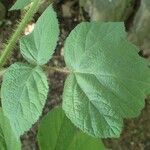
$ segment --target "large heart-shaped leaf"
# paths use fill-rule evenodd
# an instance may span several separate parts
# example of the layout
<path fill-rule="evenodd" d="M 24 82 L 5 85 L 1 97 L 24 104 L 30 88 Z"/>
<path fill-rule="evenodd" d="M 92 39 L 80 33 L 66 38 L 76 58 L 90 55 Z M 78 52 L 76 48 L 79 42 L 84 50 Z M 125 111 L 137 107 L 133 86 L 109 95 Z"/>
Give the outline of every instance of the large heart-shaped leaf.
<path fill-rule="evenodd" d="M 14 133 L 11 128 L 9 121 L 7 118 L 8 117 L 5 117 L 3 113 L 2 108 L 0 108 L 0 149 L 3 150 L 21 150 L 21 145 L 20 140 L 17 140 L 14 135 Z"/>
<path fill-rule="evenodd" d="M 44 12 L 38 20 L 35 27 L 34 31 L 30 34 L 21 38 L 20 42 L 20 46 L 21 52 L 24 58 L 30 63 L 35 64 L 42 65 L 48 62 L 48 61 L 52 56 L 52 55 L 54 52 L 58 38 L 59 34 L 59 30 L 58 21 L 55 13 L 51 5 L 44 11 Z"/>
<path fill-rule="evenodd" d="M 24 133 L 24 131 L 27 131 L 37 120 L 41 114 L 44 105 L 47 97 L 48 90 L 48 86 L 47 79 L 40 67 L 34 67 L 24 64 L 20 63 L 16 63 L 12 65 L 11 65 L 6 72 L 3 77 L 3 81 L 1 91 L 2 105 L 4 113 L 8 118 L 13 129 L 17 137 L 18 137 Z"/>
<path fill-rule="evenodd" d="M 66 114 L 71 121 L 78 127 L 85 132 L 93 136 L 100 137 L 119 137 L 123 124 L 123 118 L 127 118 L 136 117 L 140 112 L 144 106 L 144 99 L 146 94 L 150 93 L 150 72 L 147 61 L 142 58 L 138 56 L 138 49 L 133 45 L 125 39 L 126 35 L 124 29 L 123 23 L 113 23 L 109 22 L 107 23 L 94 22 L 90 23 L 82 23 L 75 28 L 68 37 L 66 41 L 65 48 L 65 60 L 67 65 L 71 72 L 69 76 L 66 81 L 63 96 L 63 108 Z"/>
<path fill-rule="evenodd" d="M 49 112 L 47 116 L 43 119 L 39 127 L 38 135 L 38 139 L 40 150 L 103 150 L 105 149 L 103 144 L 100 139 L 96 139 L 89 136 L 83 133 L 76 128 L 65 115 L 61 107 L 59 107 Z"/>

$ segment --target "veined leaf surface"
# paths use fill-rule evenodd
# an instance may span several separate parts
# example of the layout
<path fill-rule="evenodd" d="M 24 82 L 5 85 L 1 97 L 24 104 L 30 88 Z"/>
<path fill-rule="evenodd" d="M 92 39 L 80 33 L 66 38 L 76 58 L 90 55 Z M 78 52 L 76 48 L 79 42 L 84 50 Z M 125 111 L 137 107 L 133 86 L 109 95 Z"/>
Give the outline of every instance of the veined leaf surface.
<path fill-rule="evenodd" d="M 110 22 L 106 23 L 96 22 L 86 23 L 86 22 L 80 24 L 73 30 L 69 36 L 66 41 L 64 52 L 65 52 L 65 61 L 71 73 L 70 74 L 66 81 L 63 96 L 63 108 L 66 114 L 71 121 L 78 127 L 85 132 L 92 136 L 105 138 L 110 137 L 119 137 L 123 124 L 123 118 L 129 118 L 138 116 L 144 106 L 144 99 L 146 94 L 150 93 L 150 72 L 147 61 L 142 58 L 138 56 L 138 50 L 136 47 L 126 40 L 126 36 L 123 23 L 112 23 Z"/>
<path fill-rule="evenodd" d="M 11 126 L 17 137 L 18 138 L 26 131 L 35 123 L 41 114 L 47 97 L 48 90 L 48 86 L 47 79 L 41 68 L 37 66 L 38 67 L 33 67 L 26 64 L 20 63 L 16 63 L 12 65 L 11 65 L 6 72 L 3 77 L 3 81 L 1 90 L 2 106 L 5 115 L 7 116 L 10 121 Z"/>
<path fill-rule="evenodd" d="M 57 18 L 55 13 L 51 5 L 43 12 L 43 13 L 38 20 L 32 33 L 21 38 L 20 42 L 20 46 L 21 52 L 24 58 L 30 63 L 35 64 L 42 65 L 48 62 L 48 60 L 52 57 L 52 53 L 53 54 L 58 40 L 59 32 L 59 27 Z"/>

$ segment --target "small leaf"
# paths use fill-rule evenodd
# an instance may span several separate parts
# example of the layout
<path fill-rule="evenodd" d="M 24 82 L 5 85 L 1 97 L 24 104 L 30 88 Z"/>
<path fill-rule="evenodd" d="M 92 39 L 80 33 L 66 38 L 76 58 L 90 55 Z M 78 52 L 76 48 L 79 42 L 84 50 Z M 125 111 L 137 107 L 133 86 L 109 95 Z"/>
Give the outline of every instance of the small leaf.
<path fill-rule="evenodd" d="M 48 113 L 48 114 L 42 121 L 39 127 L 38 135 L 38 139 L 40 150 L 103 150 L 105 149 L 103 144 L 100 139 L 96 139 L 89 136 L 79 131 L 70 121 L 65 115 L 61 108 L 59 108 L 61 107 L 57 108 Z"/>
<path fill-rule="evenodd" d="M 31 0 L 17 0 L 15 4 L 12 6 L 10 10 L 16 10 L 21 9 L 30 4 L 31 2 Z"/>
<path fill-rule="evenodd" d="M 27 131 L 37 120 L 41 114 L 44 105 L 47 97 L 48 90 L 48 86 L 47 79 L 40 67 L 34 67 L 21 63 L 16 63 L 12 65 L 11 65 L 5 73 L 3 77 L 2 90 L 1 88 L 2 105 L 4 113 L 8 118 L 13 129 L 17 137 L 18 137 L 24 133 L 24 131 Z"/>
<path fill-rule="evenodd" d="M 3 113 L 2 108 L 0 108 L 0 149 L 3 150 L 21 150 L 21 144 L 20 140 L 18 140 L 16 139 L 12 130 L 8 119 L 7 120 L 7 116 L 6 118 Z"/>
<path fill-rule="evenodd" d="M 29 62 L 35 64 L 42 65 L 48 62 L 48 61 L 52 56 L 52 55 L 54 52 L 58 38 L 59 34 L 59 30 L 58 21 L 55 13 L 51 5 L 45 10 L 45 11 L 39 19 L 36 24 L 34 31 L 30 34 L 26 36 L 23 37 L 20 41 L 21 52 L 24 58 Z"/>
<path fill-rule="evenodd" d="M 148 62 L 142 58 L 138 56 L 138 49 L 125 39 L 126 35 L 124 29 L 123 23 L 113 23 L 109 22 L 107 23 L 93 22 L 91 23 L 82 23 L 75 28 L 68 37 L 66 41 L 65 48 L 65 61 L 67 65 L 71 72 L 69 76 L 66 81 L 63 96 L 63 108 L 66 114 L 71 121 L 78 127 L 82 130 L 90 135 L 97 137 L 101 137 L 105 138 L 110 137 L 119 137 L 123 124 L 123 118 L 129 118 L 138 116 L 140 112 L 144 106 L 144 99 L 146 95 L 150 93 L 150 71 L 148 67 Z"/>

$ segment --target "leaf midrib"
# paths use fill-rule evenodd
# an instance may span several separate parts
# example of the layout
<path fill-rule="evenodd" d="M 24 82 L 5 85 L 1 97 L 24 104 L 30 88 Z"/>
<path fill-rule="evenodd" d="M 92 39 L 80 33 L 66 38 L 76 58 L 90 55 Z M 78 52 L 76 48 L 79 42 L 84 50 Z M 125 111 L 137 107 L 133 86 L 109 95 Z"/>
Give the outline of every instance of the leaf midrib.
<path fill-rule="evenodd" d="M 113 131 L 113 127 L 117 128 L 114 126 L 110 126 L 108 122 L 105 117 L 106 116 L 112 118 L 113 118 L 113 116 L 107 115 L 103 113 L 101 113 L 95 105 L 96 104 L 93 104 L 91 100 L 90 101 L 88 97 L 78 82 L 76 78 L 75 76 L 75 78 L 76 82 L 79 87 L 86 97 L 87 97 L 88 101 L 88 103 L 89 101 L 91 105 L 92 103 L 92 105 L 99 113 L 103 118 L 104 119 L 106 124 L 110 127 L 111 131 L 115 134 L 113 135 L 116 135 L 115 131 Z M 116 117 L 120 118 L 122 116 L 119 115 Z M 93 132 L 95 135 L 94 129 Z M 116 113 L 116 112 L 115 111 L 115 113 Z M 90 118 L 91 118 L 91 117 L 90 116 Z M 91 122 L 92 124 L 92 121 Z"/>

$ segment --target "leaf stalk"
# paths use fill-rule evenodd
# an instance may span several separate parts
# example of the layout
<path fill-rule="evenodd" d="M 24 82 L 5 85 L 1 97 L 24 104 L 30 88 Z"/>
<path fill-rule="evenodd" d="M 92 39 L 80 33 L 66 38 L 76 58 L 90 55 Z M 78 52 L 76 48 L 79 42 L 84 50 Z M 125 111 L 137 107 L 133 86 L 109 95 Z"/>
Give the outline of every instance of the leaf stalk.
<path fill-rule="evenodd" d="M 55 67 L 47 66 L 42 67 L 48 72 L 51 71 L 62 73 L 66 74 L 70 74 L 70 71 L 66 68 Z"/>

